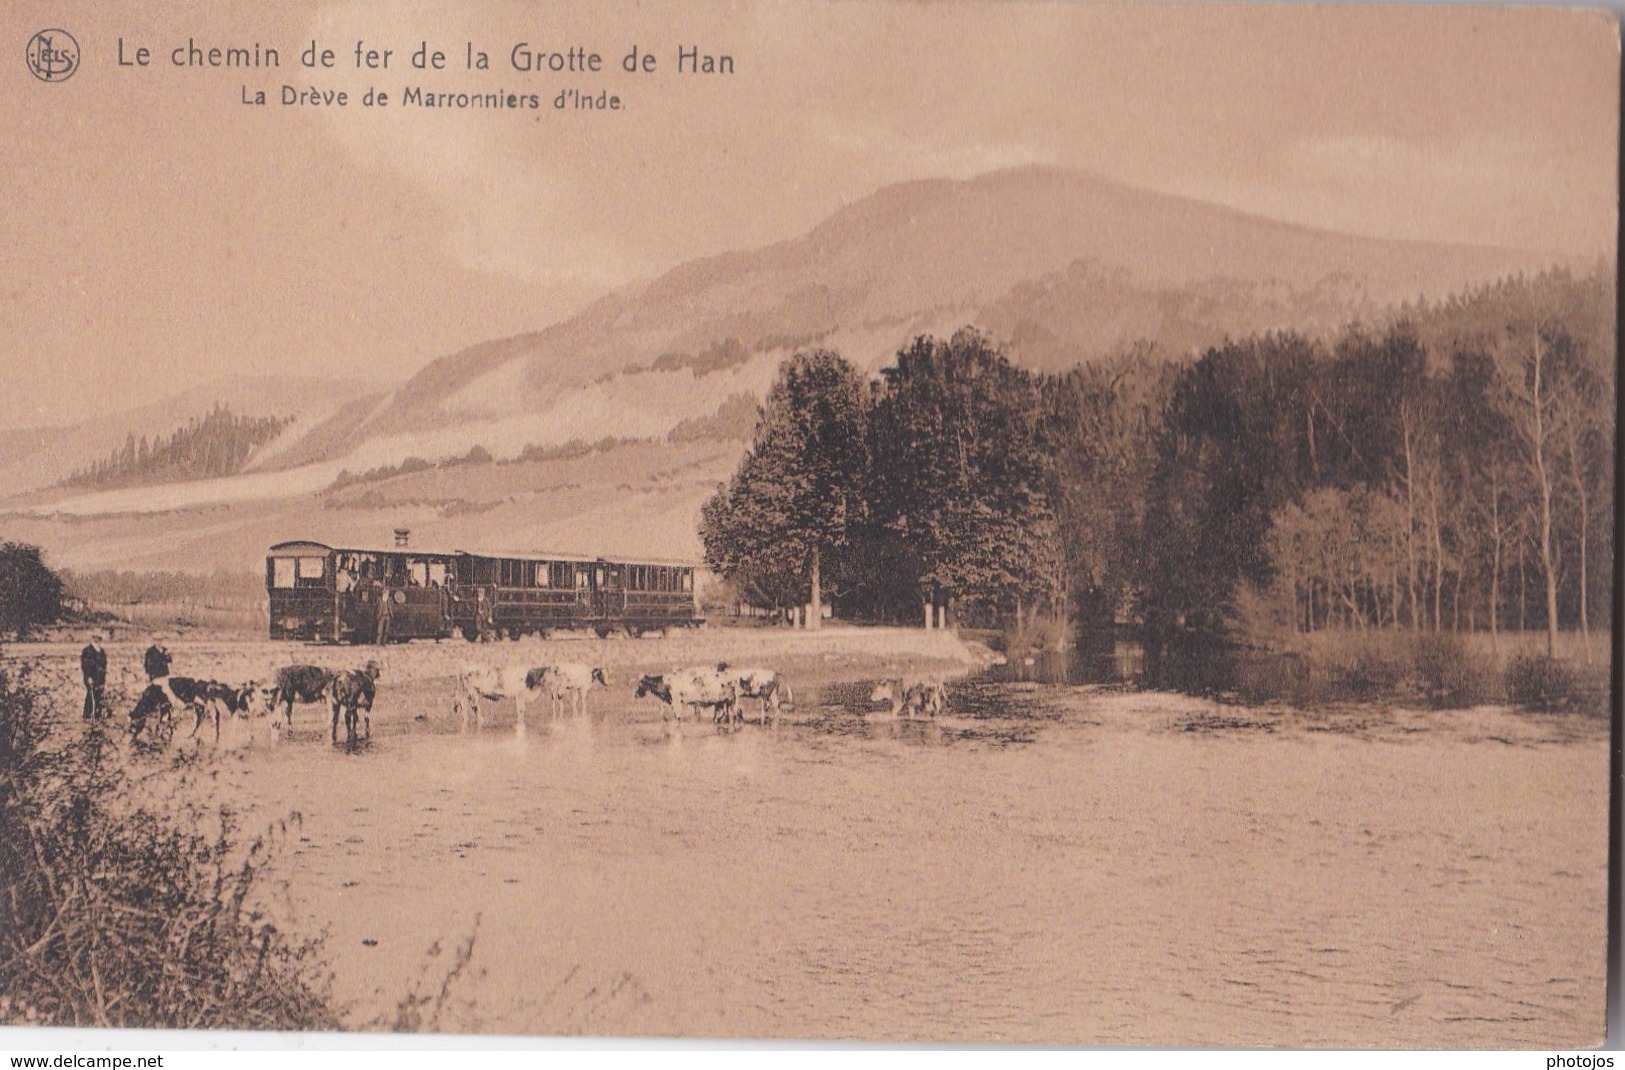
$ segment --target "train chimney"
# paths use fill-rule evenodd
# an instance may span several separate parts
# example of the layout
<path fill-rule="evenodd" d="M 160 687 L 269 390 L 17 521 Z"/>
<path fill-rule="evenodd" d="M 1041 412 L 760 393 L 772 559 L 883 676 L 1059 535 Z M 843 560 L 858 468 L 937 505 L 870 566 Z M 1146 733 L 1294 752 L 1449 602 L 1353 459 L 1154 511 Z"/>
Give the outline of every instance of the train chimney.
<path fill-rule="evenodd" d="M 410 529 L 402 527 L 400 528 L 395 528 L 393 532 L 395 546 L 403 548 L 409 546 Z"/>

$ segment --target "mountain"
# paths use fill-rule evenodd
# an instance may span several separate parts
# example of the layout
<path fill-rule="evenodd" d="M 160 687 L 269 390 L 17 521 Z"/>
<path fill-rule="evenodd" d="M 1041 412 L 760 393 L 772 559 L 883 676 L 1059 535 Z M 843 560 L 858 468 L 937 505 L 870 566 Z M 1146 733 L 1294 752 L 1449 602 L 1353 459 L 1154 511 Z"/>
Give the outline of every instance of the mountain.
<path fill-rule="evenodd" d="M 878 367 L 914 335 L 977 323 L 993 331 L 1018 361 L 1054 368 L 1144 337 L 1176 350 L 1256 329 L 1332 327 L 1424 293 L 1437 296 L 1507 273 L 1544 266 L 1553 258 L 1503 249 L 1377 240 L 1317 230 L 1067 171 L 1026 167 L 962 181 L 917 181 L 886 188 L 837 212 L 804 236 L 759 249 L 697 260 L 604 297 L 578 315 L 539 332 L 483 343 L 431 363 L 367 417 L 351 421 L 342 437 L 299 456 L 332 459 L 383 439 L 395 442 L 358 458 L 368 464 L 416 450 L 450 455 L 477 443 L 499 452 L 609 433 L 659 436 L 679 421 L 710 416 L 728 393 L 764 391 L 779 361 L 800 346 L 825 345 L 868 367 Z M 686 367 L 725 343 L 740 349 L 742 357 L 701 390 Z M 627 384 L 628 370 L 650 376 Z"/>

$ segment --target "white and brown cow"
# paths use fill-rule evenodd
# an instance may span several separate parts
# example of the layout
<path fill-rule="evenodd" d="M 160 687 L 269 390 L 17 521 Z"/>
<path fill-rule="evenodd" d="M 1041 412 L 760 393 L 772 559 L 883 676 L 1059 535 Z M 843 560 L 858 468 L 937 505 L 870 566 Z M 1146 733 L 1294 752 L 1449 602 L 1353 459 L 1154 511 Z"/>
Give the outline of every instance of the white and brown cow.
<path fill-rule="evenodd" d="M 526 684 L 546 692 L 551 699 L 553 717 L 562 717 L 564 700 L 570 699 L 572 713 L 584 713 L 586 709 L 587 695 L 596 686 L 608 687 L 607 674 L 603 668 L 577 663 L 561 663 L 534 669 L 527 677 Z"/>
<path fill-rule="evenodd" d="M 653 695 L 669 706 L 670 714 L 682 721 L 685 708 L 692 709 L 697 717 L 702 708 L 711 708 L 714 721 L 720 722 L 740 719 L 738 708 L 739 683 L 727 674 L 711 669 L 690 669 L 662 675 L 647 675 L 642 678 L 635 692 L 635 698 Z"/>
<path fill-rule="evenodd" d="M 760 701 L 764 721 L 775 715 L 786 705 L 794 706 L 794 698 L 790 686 L 781 673 L 770 668 L 732 666 L 725 662 L 719 662 L 716 671 L 737 682 L 739 698 L 752 698 Z"/>

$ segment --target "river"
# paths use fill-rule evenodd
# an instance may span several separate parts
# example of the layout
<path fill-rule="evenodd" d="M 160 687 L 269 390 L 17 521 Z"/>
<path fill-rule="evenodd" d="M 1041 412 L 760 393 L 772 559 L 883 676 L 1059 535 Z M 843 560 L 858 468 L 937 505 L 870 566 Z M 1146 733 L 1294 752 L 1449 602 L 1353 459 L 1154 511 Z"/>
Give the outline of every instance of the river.
<path fill-rule="evenodd" d="M 1261 710 L 1113 688 L 982 682 L 958 686 L 948 715 L 934 722 L 894 720 L 865 703 L 870 680 L 834 678 L 805 689 L 797 711 L 772 726 L 664 722 L 649 701 L 600 693 L 589 716 L 468 730 L 439 715 L 380 724 L 361 754 L 329 747 L 313 726 L 276 747 L 230 748 L 217 759 L 223 791 L 247 812 L 246 827 L 300 811 L 276 864 L 275 910 L 304 932 L 323 928 L 351 1023 L 386 1028 L 415 991 L 418 1027 L 485 1033 L 1188 1045 L 1576 1047 L 1600 1041 L 1604 1022 L 1608 735 L 1604 720 L 1505 711 Z M 472 957 L 454 972 L 455 948 L 472 936 Z"/>

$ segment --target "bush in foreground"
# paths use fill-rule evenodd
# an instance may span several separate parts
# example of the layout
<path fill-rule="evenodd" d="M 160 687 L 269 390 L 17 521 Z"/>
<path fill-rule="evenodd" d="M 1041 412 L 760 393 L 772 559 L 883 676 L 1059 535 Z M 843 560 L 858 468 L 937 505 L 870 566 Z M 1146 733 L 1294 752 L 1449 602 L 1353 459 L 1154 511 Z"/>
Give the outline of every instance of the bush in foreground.
<path fill-rule="evenodd" d="M 0 543 L 0 632 L 9 632 L 21 637 L 41 626 L 53 623 L 62 617 L 64 592 L 62 580 L 44 563 L 43 554 L 38 546 L 13 542 Z"/>
<path fill-rule="evenodd" d="M 24 674 L 0 673 L 0 994 L 0 1022 L 68 1026 L 330 1030 L 340 1028 L 314 942 L 293 940 L 256 910 L 251 895 L 269 852 L 264 838 L 239 848 L 231 812 L 188 803 L 160 811 L 133 801 L 141 788 L 115 761 L 116 750 L 99 726 L 66 741 L 41 693 Z"/>

